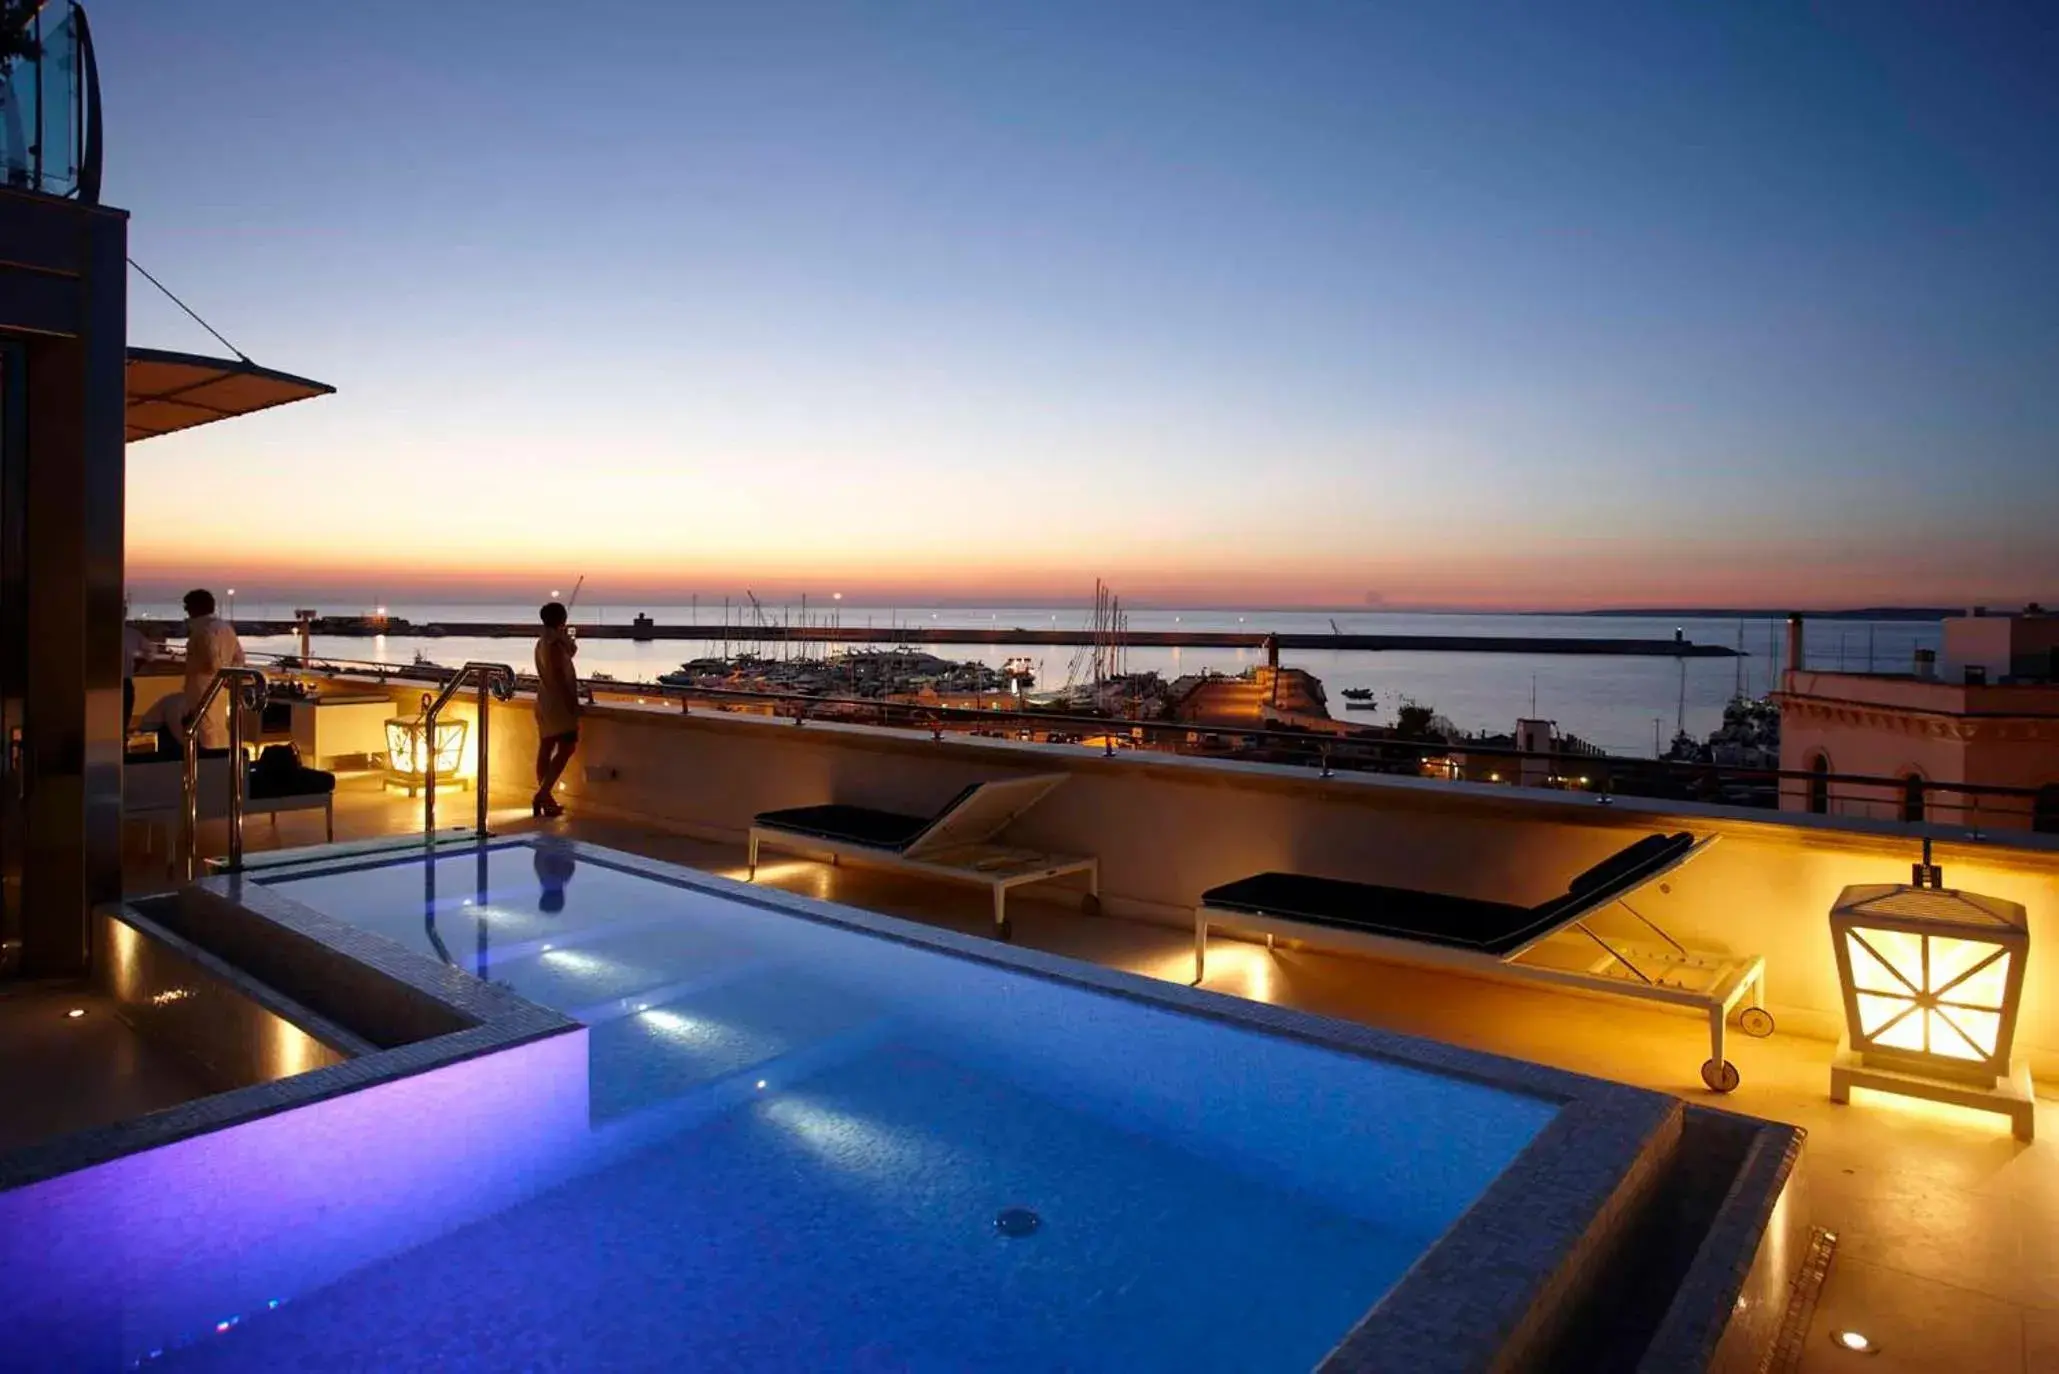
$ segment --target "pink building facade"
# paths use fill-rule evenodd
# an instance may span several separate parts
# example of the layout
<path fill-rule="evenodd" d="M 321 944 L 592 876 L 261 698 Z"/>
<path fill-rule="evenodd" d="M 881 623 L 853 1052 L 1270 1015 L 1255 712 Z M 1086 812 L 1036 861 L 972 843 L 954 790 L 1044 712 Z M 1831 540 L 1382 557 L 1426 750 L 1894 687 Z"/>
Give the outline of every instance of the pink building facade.
<path fill-rule="evenodd" d="M 2059 616 L 1977 614 L 1946 620 L 1941 664 L 1921 653 L 1907 674 L 1847 673 L 1788 669 L 1777 698 L 1781 713 L 1781 767 L 1817 776 L 1782 782 L 1782 809 L 2003 830 L 2059 831 Z M 2031 797 L 1979 797 L 1939 788 L 1938 783 L 2027 789 Z M 1788 662 L 1803 662 L 1800 623 L 1790 622 Z M 1846 781 L 1857 774 L 1883 782 Z"/>

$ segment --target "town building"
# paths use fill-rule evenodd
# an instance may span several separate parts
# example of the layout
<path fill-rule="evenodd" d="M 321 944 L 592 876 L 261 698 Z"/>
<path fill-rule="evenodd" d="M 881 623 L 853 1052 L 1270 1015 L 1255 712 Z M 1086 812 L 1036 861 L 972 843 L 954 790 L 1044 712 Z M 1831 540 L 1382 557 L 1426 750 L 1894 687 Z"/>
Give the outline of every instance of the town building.
<path fill-rule="evenodd" d="M 1782 810 L 1966 826 L 1973 829 L 2059 831 L 2059 618 L 2032 605 L 2015 614 L 1992 614 L 1982 607 L 1944 621 L 1941 653 L 1919 649 L 1905 670 L 1894 672 L 1830 672 L 1790 666 L 1784 673 L 1779 697 L 1782 770 L 1810 775 L 1782 781 Z M 1790 619 L 1787 663 L 1805 664 L 1802 619 Z"/>

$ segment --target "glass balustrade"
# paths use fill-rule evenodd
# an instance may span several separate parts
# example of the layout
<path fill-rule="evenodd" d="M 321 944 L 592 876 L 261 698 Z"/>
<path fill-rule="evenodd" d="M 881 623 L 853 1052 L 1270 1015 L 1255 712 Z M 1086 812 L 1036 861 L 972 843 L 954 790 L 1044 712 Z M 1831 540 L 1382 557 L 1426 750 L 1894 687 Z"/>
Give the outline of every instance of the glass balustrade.
<path fill-rule="evenodd" d="M 99 186 L 98 91 L 88 28 L 83 9 L 64 0 L 41 3 L 0 0 L 0 179 L 8 188 L 97 202 Z"/>

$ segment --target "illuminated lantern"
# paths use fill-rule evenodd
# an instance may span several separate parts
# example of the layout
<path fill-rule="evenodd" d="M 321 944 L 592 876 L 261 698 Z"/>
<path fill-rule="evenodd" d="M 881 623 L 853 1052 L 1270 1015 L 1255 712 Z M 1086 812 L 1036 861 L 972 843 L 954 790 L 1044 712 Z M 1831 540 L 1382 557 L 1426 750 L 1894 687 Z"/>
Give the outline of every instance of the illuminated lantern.
<path fill-rule="evenodd" d="M 411 719 L 390 719 L 384 724 L 388 748 L 385 782 L 405 787 L 411 797 L 425 784 L 425 776 L 430 760 L 424 721 L 418 717 Z M 461 783 L 460 770 L 464 758 L 467 723 L 464 719 L 441 719 L 437 722 L 434 763 L 439 784 Z"/>
<path fill-rule="evenodd" d="M 2013 902 L 1943 887 L 1939 870 L 1926 863 L 1917 866 L 1915 883 L 1845 887 L 1829 915 L 1845 1010 L 1848 1045 L 1833 1068 L 1833 1099 L 1845 1102 L 1853 1085 L 2007 1112 L 2018 1119 L 2018 1134 L 2028 1138 L 2028 1082 L 2015 1085 L 2010 1053 L 2024 977 L 2028 933 L 2025 909 Z"/>

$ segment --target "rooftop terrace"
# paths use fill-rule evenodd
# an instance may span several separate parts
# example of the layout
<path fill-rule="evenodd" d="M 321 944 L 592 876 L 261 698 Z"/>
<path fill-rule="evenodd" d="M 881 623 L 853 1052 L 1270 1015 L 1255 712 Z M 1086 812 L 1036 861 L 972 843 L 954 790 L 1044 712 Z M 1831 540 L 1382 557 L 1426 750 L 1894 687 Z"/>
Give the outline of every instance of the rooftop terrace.
<path fill-rule="evenodd" d="M 572 837 L 734 878 L 746 875 L 743 829 L 760 809 L 833 798 L 926 811 L 966 781 L 1028 766 L 1067 771 L 1071 780 L 1024 822 L 1030 841 L 1102 858 L 1102 914 L 1085 915 L 1075 897 L 1030 889 L 1010 899 L 1016 944 L 1178 983 L 1192 976 L 1187 904 L 1212 881 L 1275 864 L 1531 898 L 1611 845 L 1610 833 L 1684 827 L 1724 841 L 1654 898 L 1668 920 L 1724 947 L 1764 953 L 1779 1031 L 1763 1041 L 1732 1037 L 1742 1085 L 1721 1098 L 1692 1081 L 1707 1035 L 1699 1019 L 1614 1001 L 1497 984 L 1310 949 L 1224 939 L 1211 953 L 1208 989 L 1584 1073 L 1805 1127 L 1811 1216 L 1837 1238 L 1829 1275 L 1792 1368 L 2031 1370 L 2059 1367 L 2059 1162 L 2046 1077 L 2038 1103 L 2042 1139 L 2020 1143 L 2000 1117 L 1861 1092 L 1845 1107 L 1826 1095 L 1838 1017 L 1824 912 L 1845 882 L 1897 881 L 1911 857 L 1908 827 L 1625 800 L 1601 810 L 1592 798 L 1384 778 L 1316 778 L 1304 770 L 1080 751 L 629 707 L 596 709 L 564 792 L 569 818 L 540 824 L 518 806 L 534 736 L 521 705 L 494 714 L 495 829 L 513 832 L 543 824 Z M 2017 1047 L 2042 1077 L 2059 1070 L 2059 980 L 2047 972 L 2059 875 L 2059 846 L 2041 836 L 2012 835 L 2007 846 L 1939 828 L 1940 858 L 1955 884 L 2021 901 L 2031 910 L 2033 955 Z M 759 865 L 757 882 L 981 937 L 993 930 L 984 892 L 782 854 Z M 336 801 L 339 841 L 418 833 L 422 805 L 360 773 L 343 777 Z M 320 841 L 320 819 L 294 814 L 249 825 L 252 851 Z M 163 888 L 162 858 L 130 853 L 131 890 Z M 1865 1357 L 1832 1342 L 1834 1331 L 1862 1331 L 1880 1351 Z M 470 816 L 470 799 L 447 795 L 442 815 Z"/>

